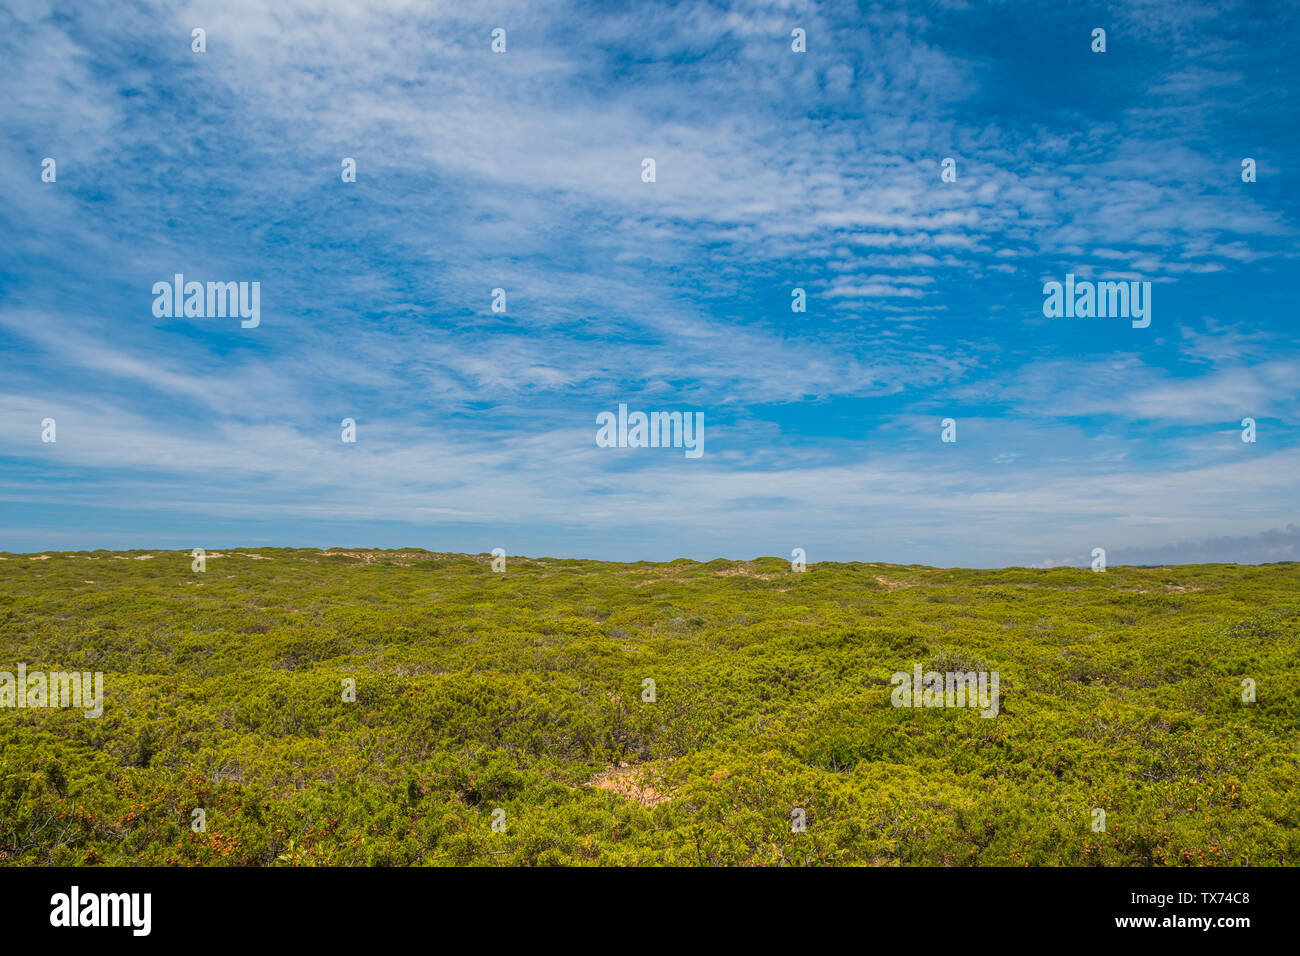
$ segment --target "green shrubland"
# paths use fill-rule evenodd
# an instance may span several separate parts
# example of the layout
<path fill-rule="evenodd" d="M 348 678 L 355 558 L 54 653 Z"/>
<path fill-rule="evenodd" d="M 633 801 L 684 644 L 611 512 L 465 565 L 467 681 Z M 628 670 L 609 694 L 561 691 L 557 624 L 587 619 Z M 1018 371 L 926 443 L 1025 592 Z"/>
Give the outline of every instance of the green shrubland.
<path fill-rule="evenodd" d="M 205 573 L 192 572 L 189 552 L 5 554 L 0 562 L 0 671 L 103 671 L 104 715 L 88 720 L 78 709 L 0 709 L 0 862 L 33 865 L 573 865 L 577 864 L 786 865 L 1251 865 L 1300 863 L 1300 565 L 974 571 L 854 563 L 813 565 L 795 574 L 785 560 L 637 563 L 511 558 L 504 574 L 491 572 L 489 555 L 265 549 L 210 555 Z M 891 673 L 924 669 L 999 672 L 1000 713 L 891 707 Z M 1106 832 L 1092 831 L 1093 808 L 1106 810 Z M 790 830 L 795 808 L 806 814 L 806 831 Z M 1257 701 L 1242 701 L 1245 678 L 1255 681 Z M 191 811 L 202 808 L 206 828 L 193 831 Z M 505 810 L 504 833 L 491 828 L 496 809 Z M 654 680 L 655 701 L 642 700 L 644 680 Z M 344 681 L 355 681 L 356 701 L 344 700 Z"/>

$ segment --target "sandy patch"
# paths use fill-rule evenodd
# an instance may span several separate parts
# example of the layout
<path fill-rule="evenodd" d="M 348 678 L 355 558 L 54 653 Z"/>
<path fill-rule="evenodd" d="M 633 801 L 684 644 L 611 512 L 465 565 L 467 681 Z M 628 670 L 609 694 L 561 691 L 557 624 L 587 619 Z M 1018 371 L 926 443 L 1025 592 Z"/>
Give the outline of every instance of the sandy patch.
<path fill-rule="evenodd" d="M 367 565 L 373 565 L 378 558 L 388 557 L 400 566 L 410 566 L 413 559 L 422 558 L 426 556 L 415 552 L 365 552 L 331 551 L 329 552 L 318 552 L 323 556 L 347 556 L 358 560 Z M 447 557 L 447 555 L 435 553 L 428 556 L 436 560 Z M 479 562 L 486 564 L 491 562 L 491 557 Z M 469 556 L 476 559 L 480 556 Z"/>
<path fill-rule="evenodd" d="M 779 575 L 760 573 L 742 568 L 729 569 L 713 572 L 713 576 L 727 577 L 728 576 L 746 576 L 762 580 L 770 580 L 775 578 Z"/>
<path fill-rule="evenodd" d="M 897 588 L 910 587 L 915 585 L 909 582 L 892 581 L 882 576 L 877 575 L 874 580 L 892 590 Z"/>
<path fill-rule="evenodd" d="M 671 800 L 672 796 L 664 785 L 662 779 L 662 768 L 651 765 L 640 765 L 630 766 L 624 763 L 596 774 L 584 785 L 613 792 L 647 807 L 653 807 Z"/>
<path fill-rule="evenodd" d="M 345 556 L 361 560 L 366 564 L 372 564 L 375 556 L 371 553 L 365 553 L 341 551 L 331 551 L 329 552 L 320 552 L 322 556 Z"/>

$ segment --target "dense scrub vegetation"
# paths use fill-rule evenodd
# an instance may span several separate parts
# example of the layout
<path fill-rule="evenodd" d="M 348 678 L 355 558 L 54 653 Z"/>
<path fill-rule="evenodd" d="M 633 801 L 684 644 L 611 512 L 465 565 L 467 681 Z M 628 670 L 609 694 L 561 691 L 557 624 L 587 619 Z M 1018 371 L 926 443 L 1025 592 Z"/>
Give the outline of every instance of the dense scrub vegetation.
<path fill-rule="evenodd" d="M 1300 863 L 1300 565 L 975 571 L 863 564 L 818 564 L 797 575 L 784 560 L 640 563 L 510 558 L 506 574 L 491 573 L 489 556 L 268 549 L 210 554 L 205 573 L 191 572 L 189 552 L 0 555 L 0 669 L 104 671 L 104 716 L 89 720 L 78 710 L 0 708 L 0 861 L 23 864 L 639 864 L 1240 865 Z M 934 670 L 998 670 L 1002 712 L 990 720 L 971 710 L 892 708 L 889 676 L 919 664 Z M 792 809 L 805 810 L 807 832 L 791 833 Z M 1092 808 L 1106 810 L 1106 832 L 1092 832 Z M 1257 682 L 1257 702 L 1241 701 L 1245 677 Z M 206 830 L 191 830 L 192 809 L 205 809 Z M 356 680 L 356 702 L 343 700 L 343 679 Z M 656 701 L 642 701 L 643 679 L 655 681 Z M 495 809 L 505 810 L 505 832 L 492 830 Z"/>

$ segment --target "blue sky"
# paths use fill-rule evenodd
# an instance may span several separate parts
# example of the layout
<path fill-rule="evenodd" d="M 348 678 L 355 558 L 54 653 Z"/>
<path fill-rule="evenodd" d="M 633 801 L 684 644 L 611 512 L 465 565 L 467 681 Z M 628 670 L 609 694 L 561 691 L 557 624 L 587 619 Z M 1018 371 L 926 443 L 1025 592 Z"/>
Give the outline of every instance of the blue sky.
<path fill-rule="evenodd" d="M 1110 563 L 1299 560 L 1296 303 L 1297 8 L 1290 4 L 508 4 L 478 3 L 77 4 L 73 12 L 19 0 L 0 11 L 0 358 L 0 550 L 336 545 L 627 559 L 782 556 L 984 567 L 1084 564 L 1102 546 Z M 152 285 L 179 272 L 196 281 L 259 281 L 262 324 L 244 330 L 237 319 L 154 317 Z M 596 415 L 618 407 L 705 413 L 705 453 L 595 446 Z M 1043 317 L 1043 284 L 1066 276 L 1152 282 L 1152 320 Z M 807 290 L 807 313 L 790 311 L 794 287 Z M 57 182 L 41 182 L 42 158 L 57 160 Z M 356 158 L 357 182 L 340 180 L 342 158 Z M 1257 420 L 1257 442 L 1241 442 L 1242 418 Z M 940 181 L 942 158 L 957 160 L 957 181 Z M 339 440 L 345 417 L 357 421 L 356 444 Z M 1256 160 L 1257 182 L 1241 182 L 1242 158 Z M 41 442 L 42 419 L 56 419 L 57 442 Z M 191 52 L 193 28 L 206 30 L 207 53 Z M 939 441 L 946 417 L 957 420 L 957 442 Z M 791 51 L 792 29 L 806 30 L 807 53 Z M 493 28 L 506 29 L 506 53 L 491 52 Z M 1091 52 L 1093 28 L 1106 29 L 1106 53 Z M 656 159 L 656 182 L 641 181 L 642 158 Z M 496 287 L 507 291 L 506 313 L 490 310 Z"/>

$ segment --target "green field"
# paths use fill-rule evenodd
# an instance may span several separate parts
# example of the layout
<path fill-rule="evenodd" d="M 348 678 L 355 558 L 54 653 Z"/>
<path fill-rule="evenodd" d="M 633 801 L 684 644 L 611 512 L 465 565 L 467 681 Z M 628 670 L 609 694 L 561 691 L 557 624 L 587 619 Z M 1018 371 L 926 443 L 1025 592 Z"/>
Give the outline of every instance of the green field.
<path fill-rule="evenodd" d="M 797 574 L 785 560 L 642 563 L 510 558 L 505 574 L 491 572 L 491 558 L 423 552 L 266 549 L 208 553 L 206 572 L 192 572 L 190 552 L 0 554 L 0 671 L 103 671 L 104 715 L 90 720 L 77 709 L 0 708 L 0 861 L 22 864 L 333 865 L 463 864 L 1292 865 L 1300 862 L 1300 565 L 974 571 L 874 564 L 816 564 Z M 989 719 L 970 709 L 891 707 L 891 673 L 924 670 L 999 672 L 1001 712 Z M 1255 681 L 1257 701 L 1243 702 L 1243 679 Z M 1093 831 L 1094 808 L 1106 811 L 1105 832 Z M 806 830 L 792 833 L 793 810 L 803 810 Z M 655 701 L 642 700 L 644 680 L 654 680 Z M 356 701 L 342 699 L 347 678 L 355 681 Z M 205 829 L 190 826 L 201 807 Z"/>

